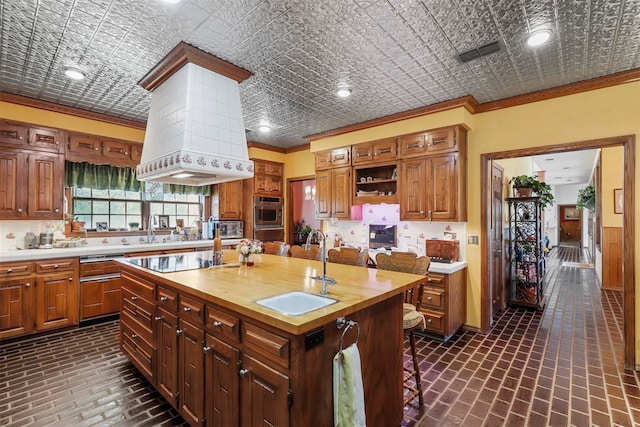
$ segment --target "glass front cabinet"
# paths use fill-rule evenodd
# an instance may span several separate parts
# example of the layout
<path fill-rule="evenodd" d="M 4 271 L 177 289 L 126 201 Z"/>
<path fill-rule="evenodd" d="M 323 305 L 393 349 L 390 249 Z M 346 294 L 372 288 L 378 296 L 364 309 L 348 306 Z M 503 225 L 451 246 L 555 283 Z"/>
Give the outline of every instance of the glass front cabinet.
<path fill-rule="evenodd" d="M 537 309 L 541 310 L 544 306 L 544 284 L 545 264 L 542 235 L 542 209 L 539 197 L 528 197 L 526 198 L 508 198 L 509 226 L 509 260 L 510 264 L 509 273 L 510 284 L 509 295 L 509 304 Z"/>

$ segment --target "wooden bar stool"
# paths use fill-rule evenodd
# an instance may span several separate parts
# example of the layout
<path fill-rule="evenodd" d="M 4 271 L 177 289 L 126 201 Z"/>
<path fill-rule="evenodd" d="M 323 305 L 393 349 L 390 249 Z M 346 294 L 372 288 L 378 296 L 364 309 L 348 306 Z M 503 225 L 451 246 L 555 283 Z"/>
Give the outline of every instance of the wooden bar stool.
<path fill-rule="evenodd" d="M 296 245 L 292 245 L 290 249 L 290 253 L 291 257 L 322 261 L 322 251 L 318 245 L 312 245 L 308 252 L 305 247 L 300 246 Z"/>
<path fill-rule="evenodd" d="M 266 254 L 271 254 L 281 256 L 288 256 L 289 245 L 284 242 L 274 241 L 276 242 L 264 242 L 263 247 L 263 252 Z"/>
<path fill-rule="evenodd" d="M 365 267 L 367 266 L 368 252 L 360 250 L 356 248 L 346 248 L 344 247 L 339 250 L 333 249 L 328 250 L 328 254 L 327 260 L 328 262 Z"/>
<path fill-rule="evenodd" d="M 424 405 L 424 399 L 422 390 L 420 373 L 416 350 L 415 339 L 415 330 L 420 327 L 424 327 L 424 317 L 420 310 L 424 286 L 427 281 L 428 269 L 430 264 L 430 260 L 427 256 L 417 257 L 416 253 L 402 252 L 392 252 L 391 255 L 380 253 L 376 255 L 377 268 L 379 269 L 409 273 L 425 276 L 424 280 L 418 287 L 405 292 L 405 297 L 403 321 L 404 334 L 409 340 L 413 365 L 413 369 L 409 369 L 403 364 L 405 372 L 403 380 L 403 384 L 408 393 L 404 399 L 403 406 L 405 406 L 418 396 L 420 408 Z M 411 386 L 408 382 L 414 376 L 415 386 Z"/>

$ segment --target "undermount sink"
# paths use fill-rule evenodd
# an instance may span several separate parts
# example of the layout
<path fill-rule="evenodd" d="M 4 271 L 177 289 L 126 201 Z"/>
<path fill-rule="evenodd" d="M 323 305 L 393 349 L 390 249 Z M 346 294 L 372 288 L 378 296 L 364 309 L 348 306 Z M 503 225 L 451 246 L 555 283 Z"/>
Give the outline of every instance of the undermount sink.
<path fill-rule="evenodd" d="M 326 297 L 312 294 L 300 291 L 294 291 L 258 300 L 255 303 L 262 306 L 280 313 L 293 316 L 302 315 L 315 310 L 328 306 L 337 302 L 336 299 Z"/>

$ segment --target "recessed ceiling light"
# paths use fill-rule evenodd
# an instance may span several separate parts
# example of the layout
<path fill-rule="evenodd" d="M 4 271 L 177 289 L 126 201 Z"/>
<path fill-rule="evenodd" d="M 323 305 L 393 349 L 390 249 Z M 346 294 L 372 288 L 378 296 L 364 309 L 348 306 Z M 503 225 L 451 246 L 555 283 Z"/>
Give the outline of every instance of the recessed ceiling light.
<path fill-rule="evenodd" d="M 176 178 L 180 179 L 181 178 L 187 178 L 193 176 L 193 174 L 184 172 L 186 173 L 180 173 L 172 175 L 172 178 Z"/>
<path fill-rule="evenodd" d="M 176 4 L 180 2 L 182 0 L 160 0 L 161 2 L 171 4 Z"/>
<path fill-rule="evenodd" d="M 532 47 L 536 47 L 541 45 L 547 42 L 551 36 L 551 32 L 548 30 L 539 30 L 533 32 L 527 37 L 526 41 L 528 46 Z"/>
<path fill-rule="evenodd" d="M 259 131 L 263 133 L 265 133 L 270 132 L 271 128 L 268 124 L 261 124 L 258 128 Z"/>
<path fill-rule="evenodd" d="M 352 91 L 350 88 L 344 87 L 342 87 L 338 89 L 337 94 L 340 97 L 345 98 L 350 96 Z"/>
<path fill-rule="evenodd" d="M 76 80 L 83 80 L 86 76 L 85 72 L 78 68 L 74 67 L 66 67 L 64 71 L 66 76 L 71 79 Z"/>

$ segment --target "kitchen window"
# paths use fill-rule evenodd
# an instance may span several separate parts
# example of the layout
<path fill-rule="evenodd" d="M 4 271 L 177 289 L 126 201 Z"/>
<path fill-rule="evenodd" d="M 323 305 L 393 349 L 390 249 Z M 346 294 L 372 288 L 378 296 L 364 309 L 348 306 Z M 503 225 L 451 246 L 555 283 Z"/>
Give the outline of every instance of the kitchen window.
<path fill-rule="evenodd" d="M 203 218 L 203 214 L 204 196 L 197 195 L 177 194 L 160 194 L 153 195 L 149 203 L 149 211 L 151 215 L 168 216 L 168 224 L 169 228 L 176 228 L 176 219 L 182 219 L 185 227 L 192 227 L 196 226 L 196 221 Z"/>

